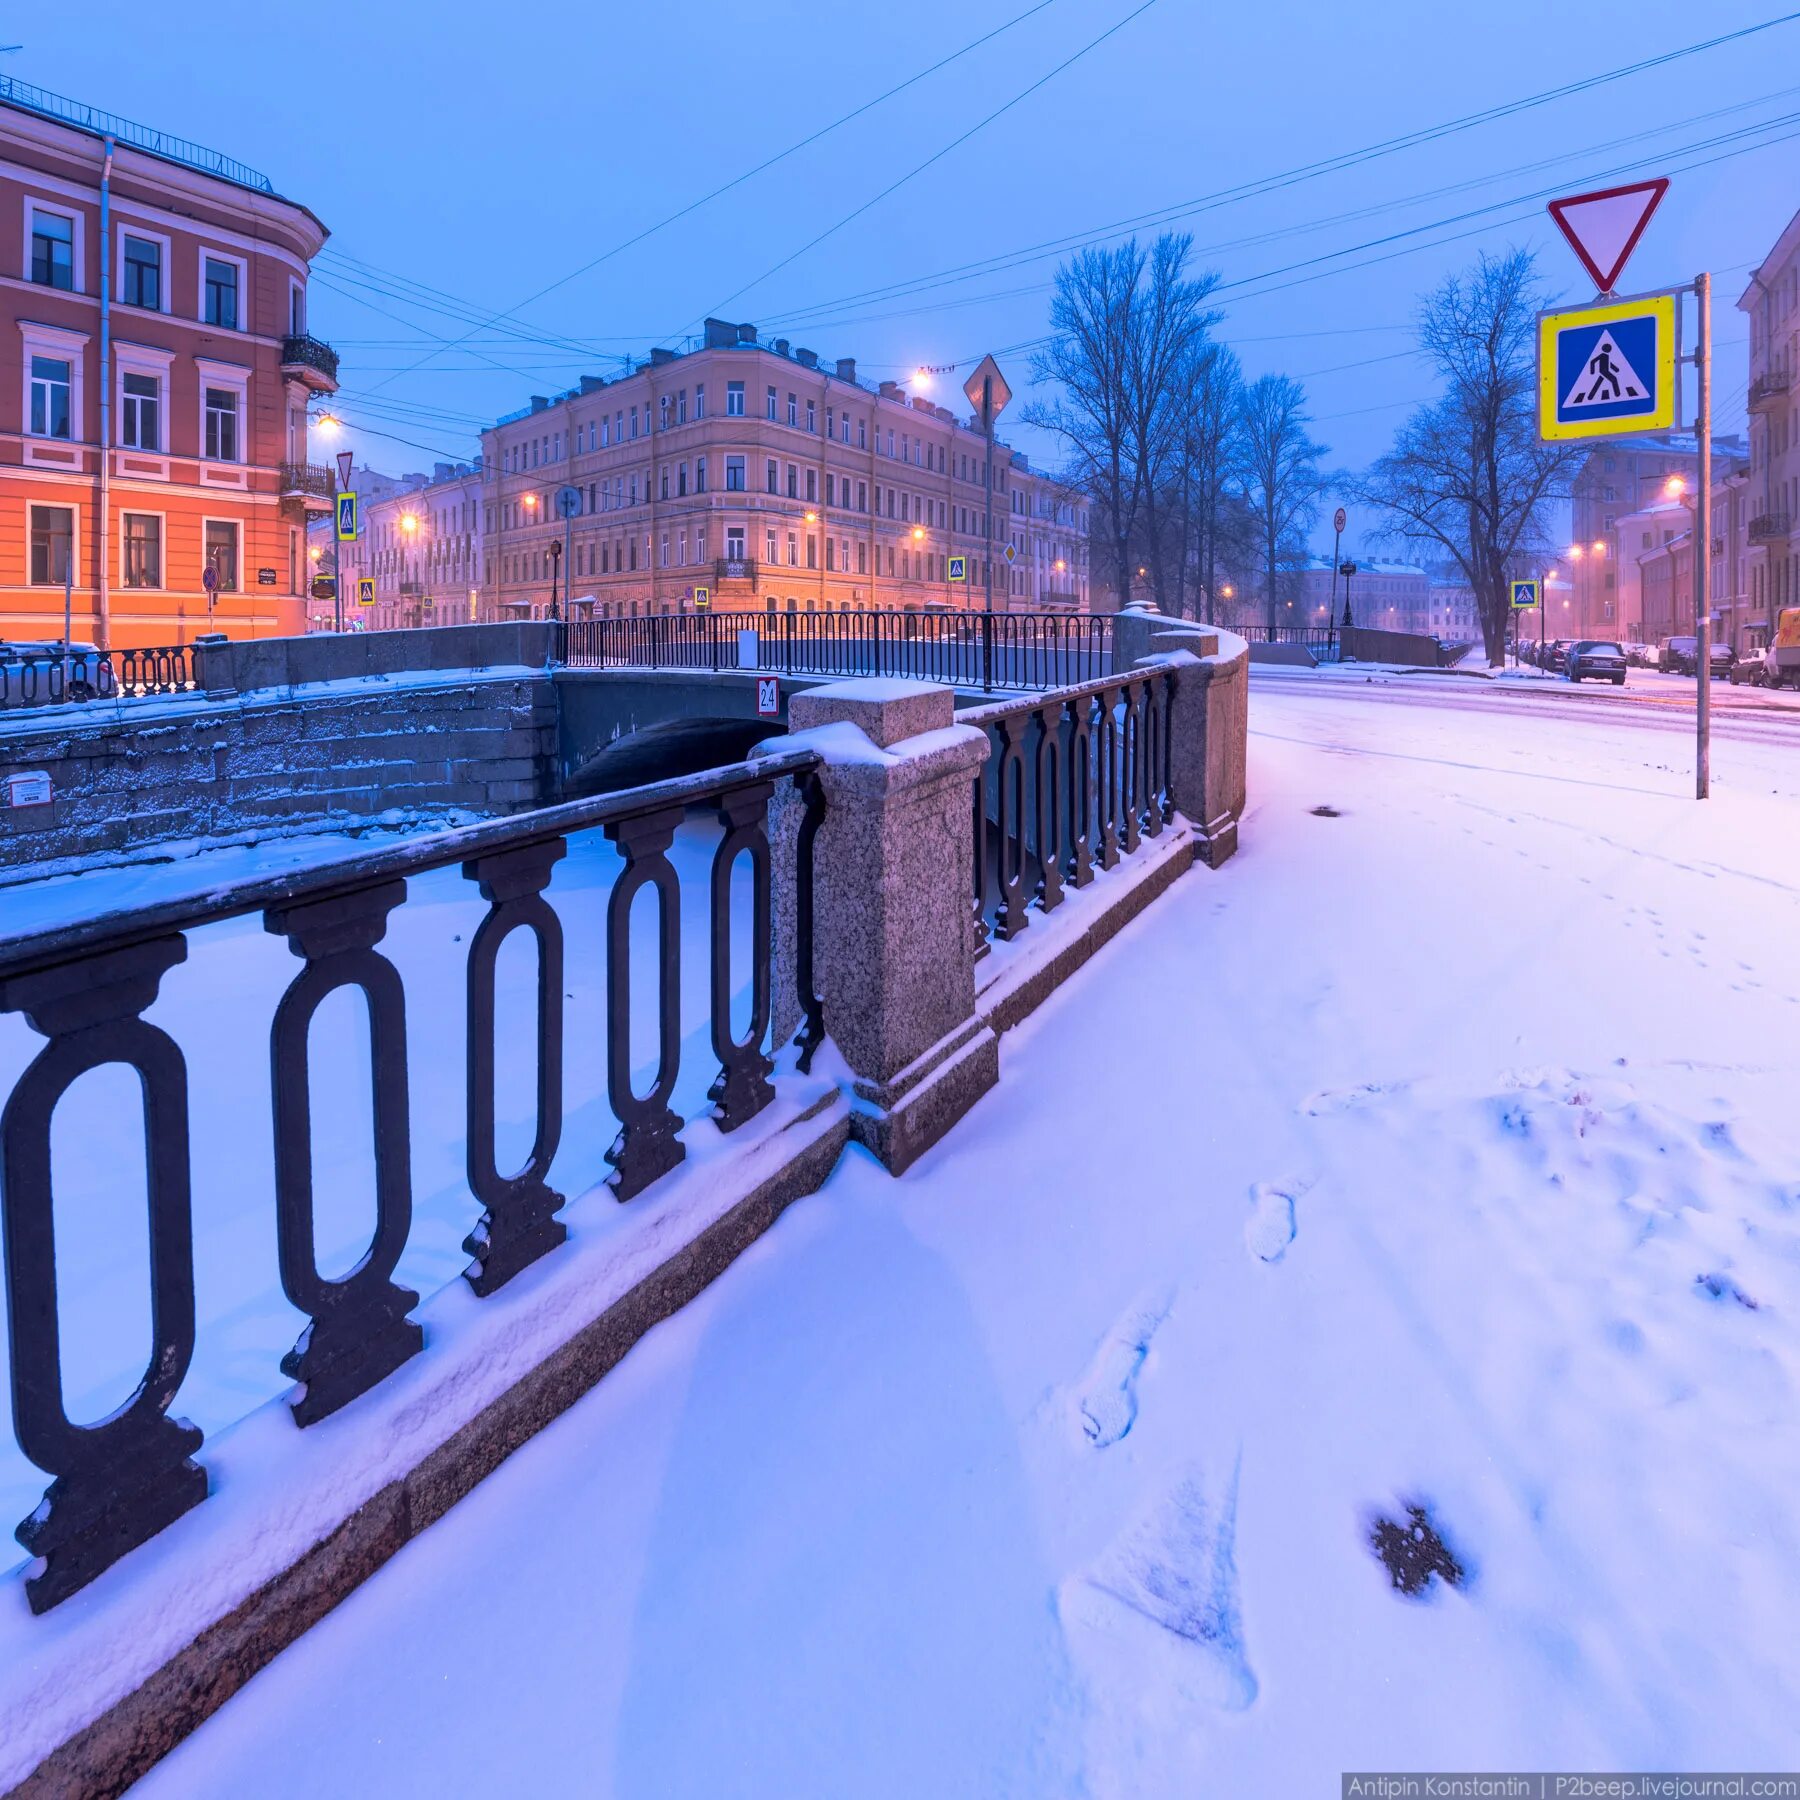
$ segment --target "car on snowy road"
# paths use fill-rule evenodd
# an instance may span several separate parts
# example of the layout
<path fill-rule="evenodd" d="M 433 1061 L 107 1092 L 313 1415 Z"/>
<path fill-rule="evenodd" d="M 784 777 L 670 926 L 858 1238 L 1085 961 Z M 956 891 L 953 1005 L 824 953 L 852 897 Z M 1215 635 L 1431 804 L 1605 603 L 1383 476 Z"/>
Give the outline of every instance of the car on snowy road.
<path fill-rule="evenodd" d="M 1697 637 L 1692 636 L 1675 635 L 1663 638 L 1658 648 L 1657 659 L 1659 668 L 1666 673 L 1693 675 L 1697 669 L 1698 649 Z"/>
<path fill-rule="evenodd" d="M 1615 685 L 1623 686 L 1626 679 L 1627 659 L 1623 647 L 1614 641 L 1583 640 L 1570 644 L 1565 655 L 1563 672 L 1568 680 L 1575 682 L 1588 678 L 1611 680 Z"/>

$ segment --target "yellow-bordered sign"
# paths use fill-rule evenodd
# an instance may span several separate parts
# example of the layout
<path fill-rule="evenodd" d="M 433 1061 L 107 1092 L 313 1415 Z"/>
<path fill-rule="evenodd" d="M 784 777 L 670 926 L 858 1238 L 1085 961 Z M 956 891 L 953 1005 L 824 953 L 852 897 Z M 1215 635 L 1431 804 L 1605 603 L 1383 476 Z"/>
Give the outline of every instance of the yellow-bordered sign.
<path fill-rule="evenodd" d="M 357 579 L 357 600 L 360 605 L 369 606 L 376 603 L 376 581 L 374 577 L 362 576 Z"/>
<path fill-rule="evenodd" d="M 1510 583 L 1511 604 L 1514 609 L 1528 609 L 1537 607 L 1539 596 L 1539 583 L 1535 580 L 1516 580 Z"/>
<path fill-rule="evenodd" d="M 965 582 L 967 577 L 967 557 L 957 555 L 947 558 L 946 580 L 950 582 Z"/>
<path fill-rule="evenodd" d="M 1548 442 L 1673 429 L 1677 402 L 1675 294 L 1659 295 L 1543 314 L 1539 316 L 1538 379 L 1540 436 Z"/>

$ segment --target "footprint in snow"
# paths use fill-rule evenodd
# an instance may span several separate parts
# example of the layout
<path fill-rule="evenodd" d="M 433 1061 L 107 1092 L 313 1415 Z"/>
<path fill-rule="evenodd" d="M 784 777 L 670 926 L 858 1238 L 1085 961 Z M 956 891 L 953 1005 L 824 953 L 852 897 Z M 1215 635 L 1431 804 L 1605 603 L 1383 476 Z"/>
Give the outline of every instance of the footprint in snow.
<path fill-rule="evenodd" d="M 1291 1181 L 1283 1184 L 1260 1182 L 1252 1188 L 1250 1212 L 1244 1227 L 1244 1239 L 1250 1252 L 1266 1263 L 1279 1262 L 1296 1236 L 1296 1202 L 1311 1184 Z"/>
<path fill-rule="evenodd" d="M 1321 1090 L 1308 1097 L 1302 1104 L 1301 1111 L 1309 1117 L 1349 1111 L 1369 1105 L 1405 1088 L 1405 1083 L 1376 1081 L 1363 1083 L 1349 1089 Z"/>
<path fill-rule="evenodd" d="M 1729 1300 L 1747 1310 L 1759 1310 L 1759 1302 L 1726 1275 L 1715 1271 L 1695 1276 L 1695 1289 L 1704 1298 L 1717 1304 Z"/>
<path fill-rule="evenodd" d="M 1126 1686 L 1148 1717 L 1179 1718 L 1198 1702 L 1241 1712 L 1257 1698 L 1258 1683 L 1247 1656 L 1235 1559 L 1237 1471 L 1225 1483 L 1210 1483 L 1202 1471 L 1193 1468 L 1127 1529 L 1087 1571 L 1063 1583 L 1058 1605 L 1075 1654 L 1096 1687 Z"/>
<path fill-rule="evenodd" d="M 1156 1331 L 1169 1311 L 1171 1296 L 1164 1294 L 1141 1301 L 1121 1315 L 1107 1335 L 1073 1396 L 1075 1415 L 1084 1437 L 1097 1448 L 1106 1448 L 1128 1434 L 1137 1417 L 1136 1380 Z"/>

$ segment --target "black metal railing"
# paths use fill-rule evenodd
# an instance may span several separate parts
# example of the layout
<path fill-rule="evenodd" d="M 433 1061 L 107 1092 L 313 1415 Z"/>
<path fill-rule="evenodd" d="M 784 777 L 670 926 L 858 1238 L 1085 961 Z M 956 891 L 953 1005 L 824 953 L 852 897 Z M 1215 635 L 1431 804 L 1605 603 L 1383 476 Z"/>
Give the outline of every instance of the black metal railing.
<path fill-rule="evenodd" d="M 1768 544 L 1784 542 L 1791 532 L 1791 522 L 1787 514 L 1771 511 L 1751 517 L 1746 528 L 1746 539 L 1753 544 Z"/>
<path fill-rule="evenodd" d="M 721 583 L 731 580 L 746 580 L 755 585 L 758 578 L 758 566 L 756 558 L 745 556 L 728 556 L 717 560 L 715 564 L 715 581 Z"/>
<path fill-rule="evenodd" d="M 299 493 L 330 498 L 335 490 L 335 472 L 325 466 L 300 463 L 283 463 L 280 467 L 280 490 L 283 495 Z"/>
<path fill-rule="evenodd" d="M 989 761 L 973 782 L 974 915 L 977 956 L 986 954 L 990 937 L 1009 941 L 1028 929 L 1031 910 L 1048 912 L 1061 903 L 1065 886 L 1080 888 L 1161 833 L 1173 814 L 1171 792 L 1172 672 L 1155 667 L 1120 679 L 1082 683 L 1032 703 L 994 705 L 961 712 L 957 723 L 979 725 L 990 737 Z"/>
<path fill-rule="evenodd" d="M 203 646 L 164 646 L 104 652 L 74 648 L 65 655 L 58 647 L 28 648 L 0 646 L 0 711 L 123 698 L 137 698 L 188 691 L 199 685 L 195 659 Z"/>
<path fill-rule="evenodd" d="M 339 367 L 339 355 L 331 346 L 306 334 L 291 334 L 283 338 L 281 361 L 282 367 L 297 367 L 313 369 L 335 382 Z"/>
<path fill-rule="evenodd" d="M 1338 626 L 1292 626 L 1240 625 L 1228 628 L 1252 643 L 1301 645 L 1322 658 L 1335 659 L 1338 654 L 1341 634 Z"/>
<path fill-rule="evenodd" d="M 668 853 L 688 811 L 701 808 L 722 825 L 708 881 L 712 1053 L 719 1063 L 708 1116 L 731 1132 L 773 1098 L 771 849 L 766 816 L 778 782 L 794 781 L 801 797 L 794 958 L 803 1070 L 823 1033 L 821 1005 L 811 990 L 811 848 L 823 802 L 814 756 L 798 751 L 412 840 L 310 871 L 255 878 L 187 900 L 151 904 L 12 939 L 0 947 L 0 1011 L 19 1012 L 46 1041 L 15 1083 L 0 1115 L 0 1208 L 14 1434 L 24 1455 L 51 1480 L 43 1502 L 14 1533 L 39 1561 L 24 1583 L 34 1612 L 58 1604 L 207 1496 L 199 1430 L 168 1411 L 197 1350 L 187 1056 L 166 1027 L 145 1017 L 164 986 L 209 979 L 195 927 L 257 914 L 301 962 L 269 1020 L 273 1210 L 281 1290 L 307 1321 L 280 1371 L 304 1387 L 289 1403 L 304 1427 L 358 1398 L 423 1348 L 414 1292 L 392 1279 L 412 1228 L 407 993 L 382 943 L 415 875 L 458 866 L 488 905 L 466 953 L 467 1283 L 484 1298 L 564 1241 L 562 1188 L 582 1193 L 603 1171 L 554 1168 L 562 1135 L 564 924 L 546 891 L 572 834 L 601 829 L 624 857 L 606 900 L 605 1080 L 617 1134 L 604 1158 L 615 1198 L 629 1201 L 684 1160 L 683 1120 L 670 1105 L 680 1064 L 681 886 Z M 121 1063 L 142 1083 L 152 1338 L 147 1369 L 131 1400 L 108 1416 L 78 1424 L 66 1415 L 59 1307 L 52 1114 L 83 1073 Z M 320 1272 L 316 1240 L 309 1039 L 321 1003 L 348 988 L 367 1002 L 376 1225 L 366 1254 L 342 1277 Z M 532 1149 L 522 1168 L 505 1174 L 495 1161 L 496 966 L 502 944 L 517 929 L 536 939 L 536 1094 Z M 654 1080 L 640 1093 L 631 1064 L 633 986 L 654 996 L 658 1050 Z M 749 968 L 733 968 L 732 870 L 747 855 L 750 874 Z M 633 979 L 633 899 L 647 888 L 654 897 L 652 980 Z M 743 1033 L 733 1023 L 740 985 L 750 994 Z"/>
<path fill-rule="evenodd" d="M 1750 383 L 1747 395 L 1747 406 L 1750 411 L 1772 410 L 1778 407 L 1788 393 L 1791 383 L 1791 376 L 1786 370 L 1775 370 L 1757 377 Z"/>
<path fill-rule="evenodd" d="M 830 677 L 905 676 L 985 691 L 1045 689 L 1095 679 L 1110 672 L 1112 640 L 1110 617 L 1010 613 L 830 612 L 736 611 L 579 620 L 567 626 L 566 659 L 572 667 L 754 668 L 760 671 Z"/>

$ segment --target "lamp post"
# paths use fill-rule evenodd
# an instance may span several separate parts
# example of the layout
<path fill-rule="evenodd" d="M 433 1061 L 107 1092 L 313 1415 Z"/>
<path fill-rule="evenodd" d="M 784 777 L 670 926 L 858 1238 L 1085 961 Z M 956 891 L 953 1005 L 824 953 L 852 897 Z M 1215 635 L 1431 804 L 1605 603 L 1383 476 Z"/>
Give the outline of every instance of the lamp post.
<path fill-rule="evenodd" d="M 552 621 L 559 619 L 558 600 L 558 579 L 563 552 L 563 544 L 553 539 L 547 547 L 551 563 L 551 588 L 548 617 Z"/>
<path fill-rule="evenodd" d="M 1334 511 L 1334 545 L 1333 564 L 1330 577 L 1330 591 L 1326 612 L 1328 658 L 1332 653 L 1335 645 L 1334 620 L 1337 576 L 1341 559 L 1341 538 L 1347 522 L 1347 510 L 1341 506 Z"/>
<path fill-rule="evenodd" d="M 418 529 L 419 522 L 417 514 L 410 511 L 402 514 L 399 521 L 402 534 L 401 545 L 401 587 L 403 592 L 408 583 L 408 565 L 407 553 Z M 418 616 L 422 619 L 422 608 Z"/>
<path fill-rule="evenodd" d="M 522 496 L 521 504 L 525 514 L 525 523 L 528 528 L 537 521 L 538 497 L 534 492 L 528 492 Z"/>

